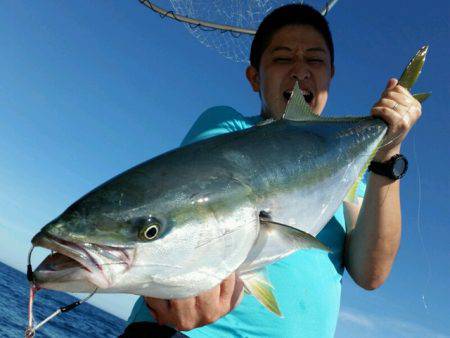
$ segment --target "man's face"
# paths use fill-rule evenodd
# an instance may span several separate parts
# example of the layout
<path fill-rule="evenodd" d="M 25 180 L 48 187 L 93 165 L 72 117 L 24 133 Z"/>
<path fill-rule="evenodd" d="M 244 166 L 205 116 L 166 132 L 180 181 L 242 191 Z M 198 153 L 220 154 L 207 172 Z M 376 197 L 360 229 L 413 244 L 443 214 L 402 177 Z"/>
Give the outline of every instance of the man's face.
<path fill-rule="evenodd" d="M 260 92 L 262 104 L 262 117 L 278 119 L 282 117 L 296 81 L 298 81 L 303 94 L 306 100 L 316 114 L 320 115 L 326 104 L 330 82 L 334 74 L 334 69 L 331 64 L 330 52 L 322 35 L 310 25 L 290 25 L 282 28 L 274 34 L 270 43 L 262 55 L 259 70 L 251 66 L 247 67 L 247 77 L 254 91 Z"/>

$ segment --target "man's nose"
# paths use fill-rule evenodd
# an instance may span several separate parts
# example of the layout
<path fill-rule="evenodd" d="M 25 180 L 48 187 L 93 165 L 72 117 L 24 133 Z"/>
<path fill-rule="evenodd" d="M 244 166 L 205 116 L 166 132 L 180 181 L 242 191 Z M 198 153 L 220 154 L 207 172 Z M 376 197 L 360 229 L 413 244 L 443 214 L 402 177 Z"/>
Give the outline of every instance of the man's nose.
<path fill-rule="evenodd" d="M 293 66 L 291 70 L 291 78 L 292 78 L 300 82 L 310 78 L 311 77 L 311 73 L 308 67 L 304 62 L 298 61 L 293 64 Z"/>

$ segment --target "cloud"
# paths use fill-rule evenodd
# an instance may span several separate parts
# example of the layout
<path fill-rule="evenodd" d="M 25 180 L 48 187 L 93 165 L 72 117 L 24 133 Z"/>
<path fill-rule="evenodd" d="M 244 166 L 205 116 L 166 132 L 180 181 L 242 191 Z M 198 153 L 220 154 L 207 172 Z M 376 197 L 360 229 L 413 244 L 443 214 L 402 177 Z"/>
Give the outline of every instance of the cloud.
<path fill-rule="evenodd" d="M 346 322 L 348 322 L 362 326 L 367 328 L 371 328 L 375 326 L 371 318 L 364 314 L 353 310 L 345 309 L 346 310 L 341 310 L 339 316 L 339 320 Z"/>
<path fill-rule="evenodd" d="M 344 308 L 340 310 L 339 320 L 341 329 L 338 329 L 338 333 L 344 326 L 347 331 L 351 326 L 351 331 L 356 333 L 359 332 L 365 337 L 397 337 L 420 338 L 450 338 L 450 335 L 444 334 L 433 328 L 430 328 L 416 322 L 411 319 L 397 318 L 390 316 L 377 315 L 373 314 L 368 314 L 363 311 L 350 308 Z"/>

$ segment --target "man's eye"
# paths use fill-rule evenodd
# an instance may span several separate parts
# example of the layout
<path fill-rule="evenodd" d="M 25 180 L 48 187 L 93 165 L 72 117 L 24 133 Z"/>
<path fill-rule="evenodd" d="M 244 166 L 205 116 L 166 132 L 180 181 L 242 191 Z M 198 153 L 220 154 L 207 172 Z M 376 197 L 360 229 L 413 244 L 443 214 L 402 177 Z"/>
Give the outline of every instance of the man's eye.
<path fill-rule="evenodd" d="M 323 63 L 325 61 L 321 59 L 309 59 L 308 62 L 315 64 Z"/>
<path fill-rule="evenodd" d="M 291 62 L 292 60 L 291 58 L 279 57 L 280 58 L 275 58 L 274 61 L 277 62 L 284 63 Z"/>

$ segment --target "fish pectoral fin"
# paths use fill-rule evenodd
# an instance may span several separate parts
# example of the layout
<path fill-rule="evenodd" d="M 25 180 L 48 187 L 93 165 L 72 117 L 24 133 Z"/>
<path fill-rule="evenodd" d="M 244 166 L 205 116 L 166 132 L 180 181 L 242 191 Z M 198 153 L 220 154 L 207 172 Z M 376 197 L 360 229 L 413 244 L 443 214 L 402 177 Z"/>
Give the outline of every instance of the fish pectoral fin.
<path fill-rule="evenodd" d="M 303 96 L 299 87 L 298 81 L 294 86 L 293 92 L 289 100 L 283 116 L 283 119 L 294 121 L 316 121 L 321 119 L 320 116 L 316 115 L 306 101 Z"/>
<path fill-rule="evenodd" d="M 309 233 L 298 229 L 291 226 L 276 222 L 266 218 L 260 218 L 261 230 L 266 231 L 269 239 L 271 241 L 270 246 L 277 246 L 273 244 L 281 245 L 286 248 L 294 249 L 294 251 L 302 249 L 319 249 L 328 252 L 332 252 L 329 248 Z"/>
<path fill-rule="evenodd" d="M 322 243 L 313 236 L 305 232 L 290 226 L 275 222 L 265 217 L 260 217 L 260 230 L 257 238 L 248 254 L 246 259 L 238 268 L 239 273 L 245 273 L 249 271 L 254 271 L 273 263 L 301 249 L 318 249 L 328 252 L 332 251 L 327 246 Z"/>
<path fill-rule="evenodd" d="M 282 317 L 282 314 L 280 310 L 275 296 L 273 293 L 273 287 L 267 278 L 266 273 L 264 268 L 259 270 L 247 272 L 239 275 L 244 284 L 246 292 L 251 294 L 266 308 L 270 311 L 278 316 Z"/>

